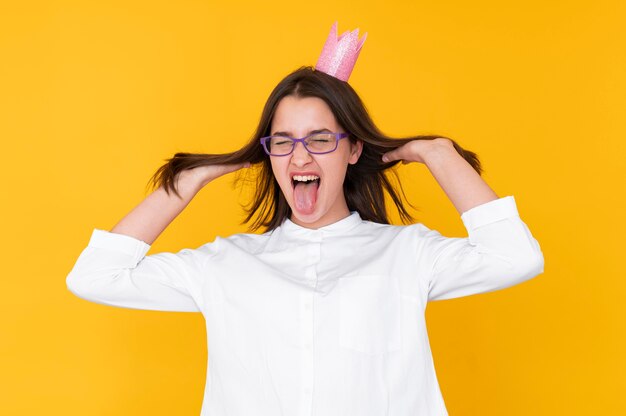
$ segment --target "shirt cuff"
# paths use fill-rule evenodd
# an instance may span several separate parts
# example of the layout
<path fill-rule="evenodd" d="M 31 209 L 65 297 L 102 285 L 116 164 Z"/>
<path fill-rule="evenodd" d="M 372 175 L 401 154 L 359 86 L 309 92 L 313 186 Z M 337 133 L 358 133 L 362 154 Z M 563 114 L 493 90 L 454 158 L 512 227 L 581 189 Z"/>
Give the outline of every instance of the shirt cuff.
<path fill-rule="evenodd" d="M 130 236 L 98 229 L 94 229 L 91 236 L 88 246 L 95 248 L 101 248 L 123 253 L 131 256 L 137 262 L 144 258 L 151 246 L 148 244 L 140 240 Z"/>
<path fill-rule="evenodd" d="M 461 218 L 467 230 L 479 228 L 479 227 L 511 217 L 519 217 L 519 215 L 514 197 L 512 196 L 506 196 L 474 207 L 464 212 L 461 216 Z"/>

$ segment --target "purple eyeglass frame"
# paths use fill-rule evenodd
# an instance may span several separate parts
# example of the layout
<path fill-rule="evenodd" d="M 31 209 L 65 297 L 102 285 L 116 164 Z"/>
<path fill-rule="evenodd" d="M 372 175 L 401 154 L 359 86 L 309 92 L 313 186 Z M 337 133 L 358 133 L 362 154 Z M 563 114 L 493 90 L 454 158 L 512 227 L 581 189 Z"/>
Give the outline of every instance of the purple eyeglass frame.
<path fill-rule="evenodd" d="M 325 154 L 333 152 L 338 148 L 339 140 L 347 137 L 351 134 L 347 133 L 328 133 L 330 132 L 322 133 L 317 132 L 306 136 L 302 138 L 295 138 L 287 136 L 279 136 L 281 137 L 288 138 L 293 141 L 292 150 L 288 153 L 283 155 L 279 155 L 271 154 L 268 150 L 266 146 L 267 140 L 275 136 L 268 136 L 260 138 L 260 142 L 266 154 L 277 157 L 287 156 L 293 153 L 298 142 L 302 143 L 304 148 L 311 154 Z M 325 152 L 313 152 L 308 149 L 305 143 L 305 139 L 318 134 L 333 134 L 336 138 L 336 146 L 333 150 Z"/>

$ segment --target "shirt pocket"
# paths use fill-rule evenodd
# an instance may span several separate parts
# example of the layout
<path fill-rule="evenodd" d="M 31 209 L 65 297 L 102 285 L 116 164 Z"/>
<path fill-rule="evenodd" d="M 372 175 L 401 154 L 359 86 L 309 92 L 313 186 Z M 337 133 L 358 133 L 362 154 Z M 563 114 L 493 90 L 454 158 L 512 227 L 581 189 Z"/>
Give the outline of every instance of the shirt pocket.
<path fill-rule="evenodd" d="M 380 274 L 362 274 L 353 276 L 340 278 L 338 283 L 339 295 L 339 347 L 364 354 L 383 354 L 398 350 L 402 347 L 401 314 L 401 306 L 400 293 L 397 281 L 391 276 Z"/>

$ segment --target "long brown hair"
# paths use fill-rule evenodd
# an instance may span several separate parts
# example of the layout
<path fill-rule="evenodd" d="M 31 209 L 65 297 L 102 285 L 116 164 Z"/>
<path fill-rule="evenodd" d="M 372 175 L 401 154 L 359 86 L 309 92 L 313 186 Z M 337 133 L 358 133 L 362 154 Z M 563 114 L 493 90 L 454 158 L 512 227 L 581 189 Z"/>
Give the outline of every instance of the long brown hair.
<path fill-rule="evenodd" d="M 290 73 L 272 91 L 264 107 L 256 132 L 244 147 L 231 153 L 215 154 L 177 153 L 158 169 L 150 180 L 154 187 L 162 186 L 169 195 L 169 189 L 180 197 L 175 185 L 177 174 L 184 170 L 206 165 L 250 163 L 258 169 L 254 194 L 249 205 L 244 208 L 247 215 L 242 223 L 248 223 L 257 215 L 249 229 L 256 230 L 264 226 L 266 231 L 273 230 L 291 215 L 291 210 L 273 174 L 270 161 L 259 142 L 260 138 L 269 135 L 273 116 L 280 100 L 286 96 L 305 97 L 318 97 L 326 102 L 340 126 L 350 134 L 350 140 L 354 142 L 358 139 L 363 140 L 363 150 L 357 163 L 348 166 L 343 188 L 348 209 L 359 213 L 362 219 L 385 224 L 389 224 L 384 192 L 388 193 L 397 209 L 402 221 L 407 222 L 414 220 L 405 207 L 402 199 L 387 175 L 388 171 L 394 175 L 403 198 L 411 206 L 407 201 L 396 171 L 391 168 L 400 161 L 382 162 L 383 154 L 413 140 L 430 140 L 446 136 L 428 135 L 400 138 L 392 138 L 385 135 L 374 124 L 359 96 L 349 84 L 306 65 Z M 462 148 L 452 139 L 456 151 L 481 175 L 482 170 L 479 159 L 475 153 Z"/>

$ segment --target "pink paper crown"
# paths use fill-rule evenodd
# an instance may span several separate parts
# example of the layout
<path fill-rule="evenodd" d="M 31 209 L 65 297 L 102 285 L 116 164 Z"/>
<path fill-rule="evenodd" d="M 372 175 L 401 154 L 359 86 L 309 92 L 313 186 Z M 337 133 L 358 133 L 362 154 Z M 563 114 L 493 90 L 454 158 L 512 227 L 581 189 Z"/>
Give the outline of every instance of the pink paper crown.
<path fill-rule="evenodd" d="M 359 30 L 358 28 L 351 32 L 347 31 L 337 38 L 337 21 L 333 25 L 316 64 L 315 69 L 344 81 L 348 80 L 355 64 L 368 33 L 364 34 L 360 41 L 358 39 Z"/>

